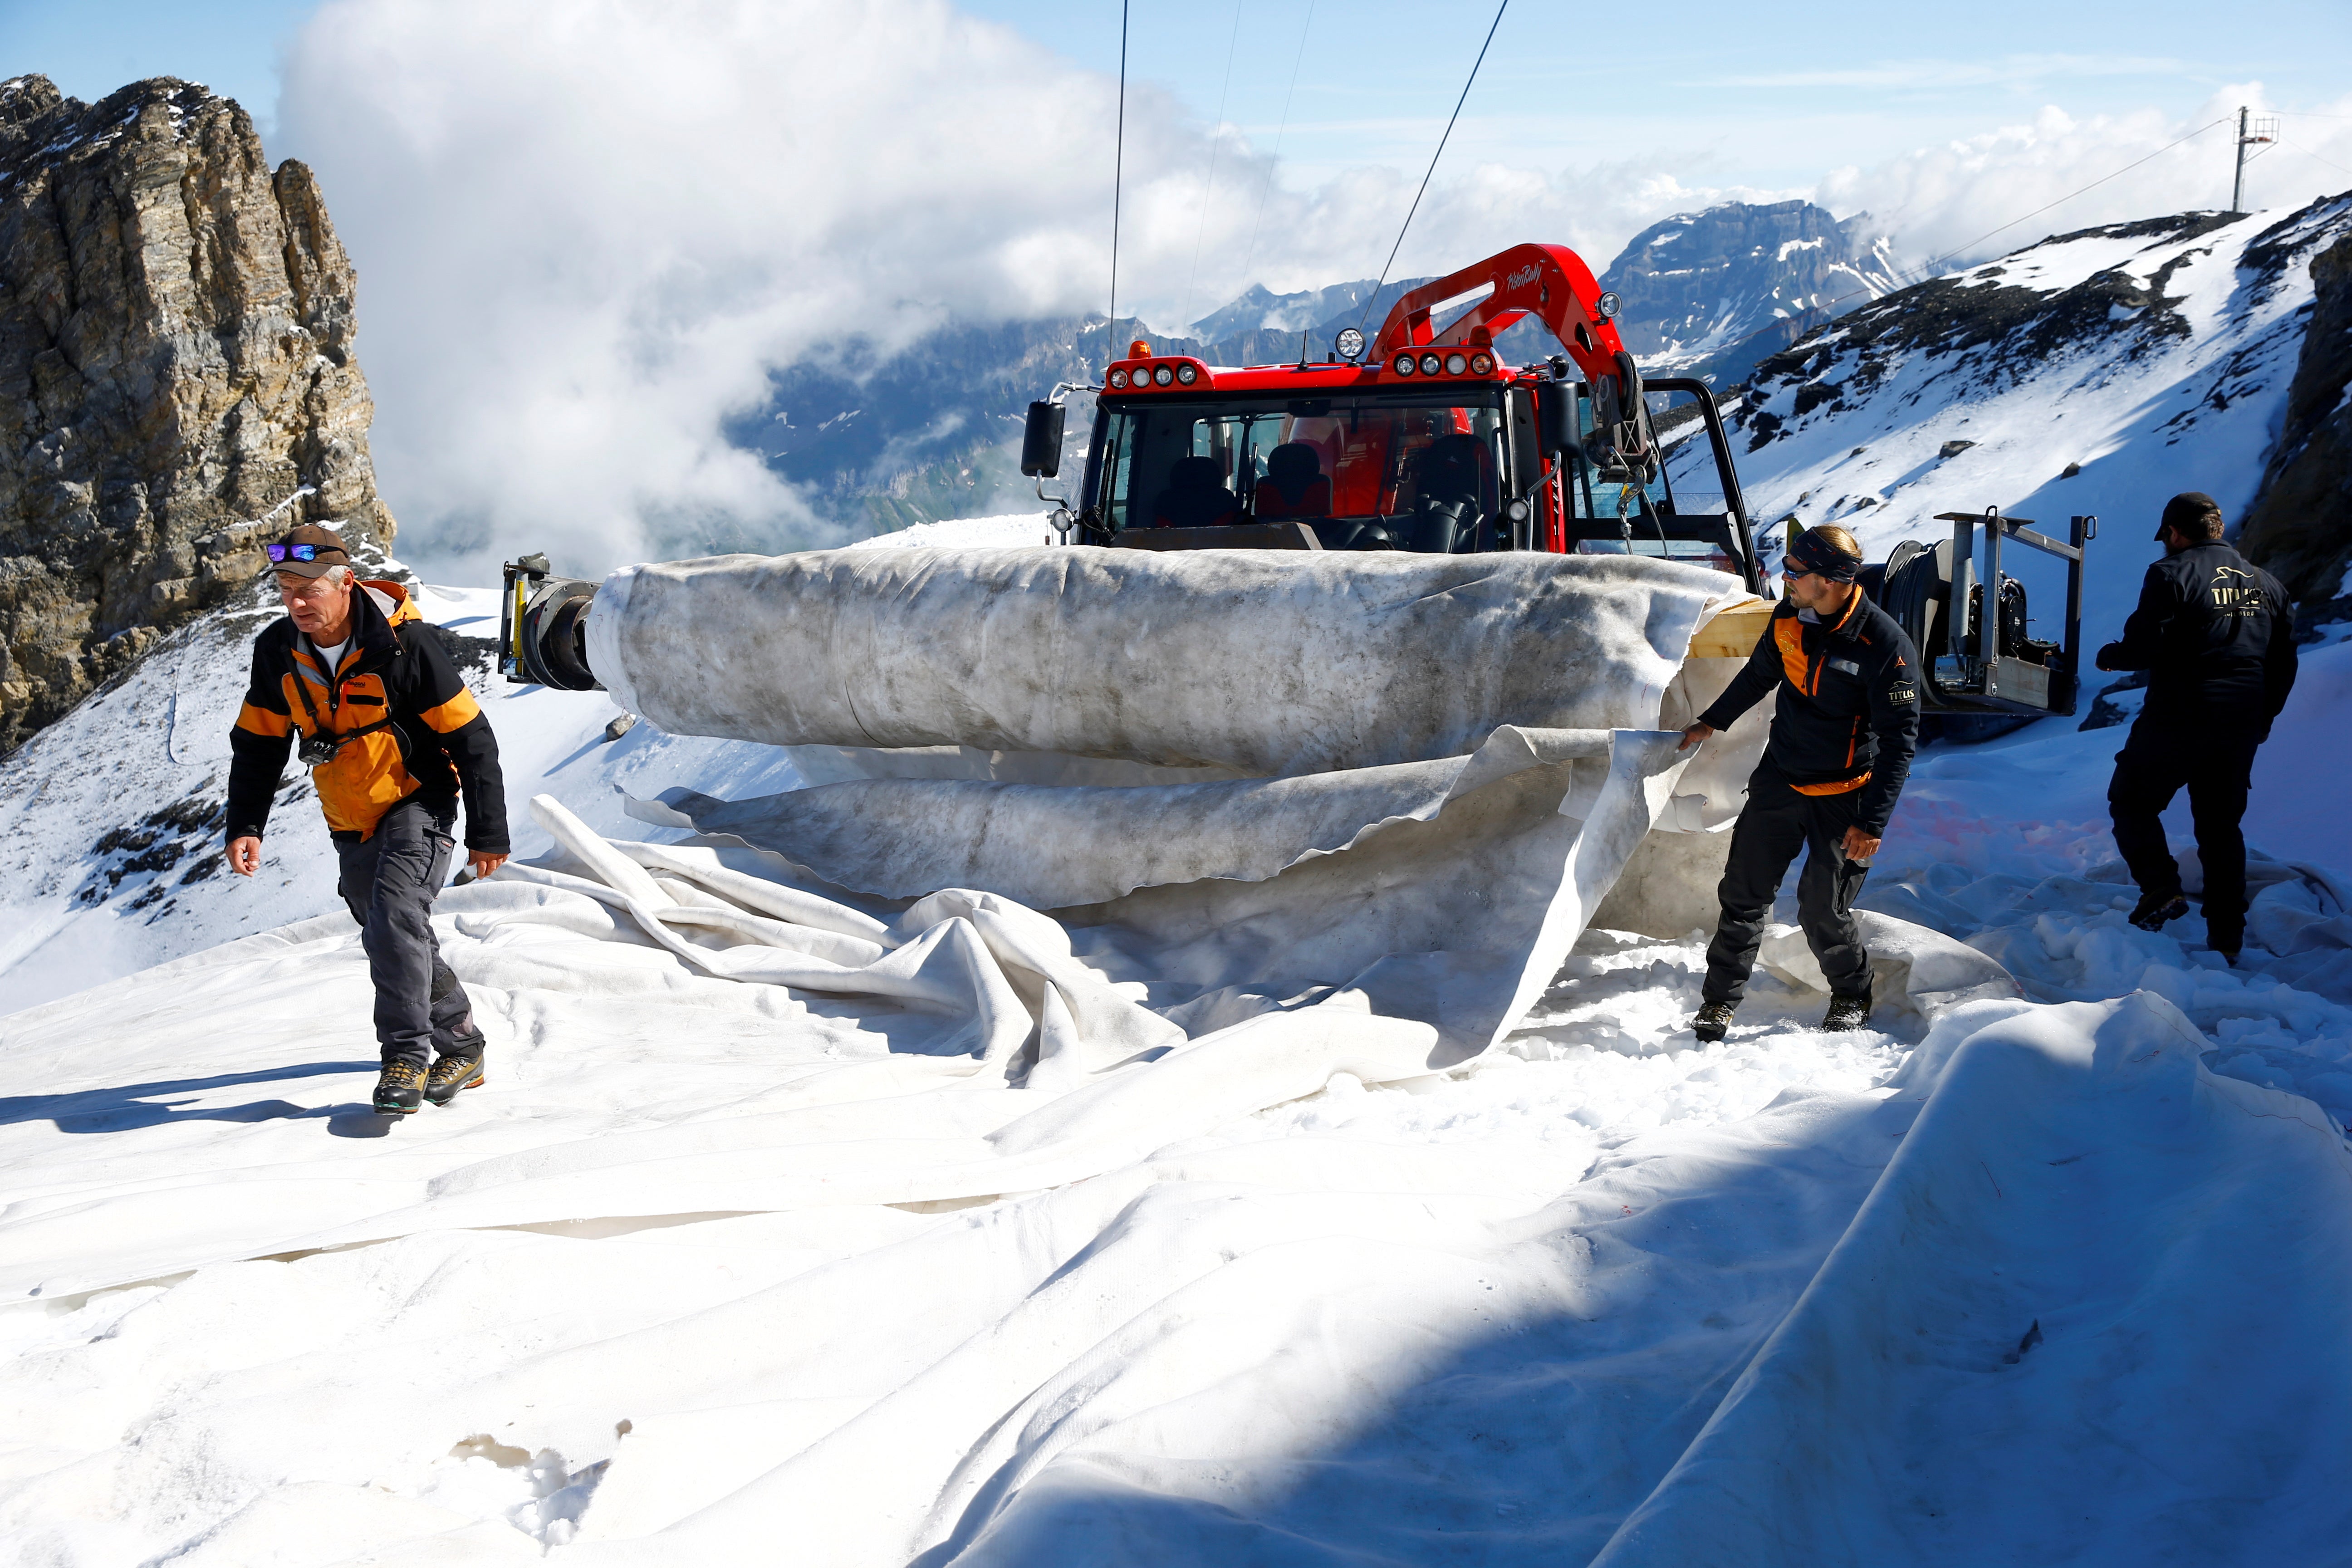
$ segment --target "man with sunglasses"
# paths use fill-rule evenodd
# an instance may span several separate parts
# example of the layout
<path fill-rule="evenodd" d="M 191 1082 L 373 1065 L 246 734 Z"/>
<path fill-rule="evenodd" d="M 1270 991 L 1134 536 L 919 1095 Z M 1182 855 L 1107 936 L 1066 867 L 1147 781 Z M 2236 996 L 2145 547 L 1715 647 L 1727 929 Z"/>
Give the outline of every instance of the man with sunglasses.
<path fill-rule="evenodd" d="M 375 993 L 374 1021 L 383 1067 L 373 1100 L 380 1115 L 411 1114 L 425 1099 L 439 1106 L 484 1080 L 483 1040 L 463 987 L 439 954 L 429 914 L 454 853 L 453 825 L 462 797 L 469 868 L 478 878 L 497 869 L 509 852 L 496 737 L 438 638 L 398 583 L 358 580 L 338 534 L 306 523 L 267 548 L 286 614 L 256 638 L 248 692 L 233 731 L 226 829 L 229 868 L 249 878 L 259 866 L 262 834 L 289 751 L 299 742 L 340 859 L 339 890 L 360 927 Z"/>
<path fill-rule="evenodd" d="M 1794 535 L 1782 569 L 1787 592 L 1749 659 L 1722 695 L 1683 732 L 1685 749 L 1730 725 L 1769 692 L 1778 696 L 1766 752 L 1751 776 L 1719 888 L 1720 916 L 1693 1030 L 1701 1042 L 1723 1039 L 1749 978 L 1773 899 L 1800 847 L 1808 851 L 1798 889 L 1800 922 L 1832 990 L 1824 1030 L 1858 1030 L 1868 1021 L 1873 1001 L 1869 957 L 1851 912 L 1909 770 L 1917 740 L 1916 651 L 1904 631 L 1863 592 L 1856 580 L 1863 565 L 1860 544 L 1843 528 L 1828 525 Z"/>

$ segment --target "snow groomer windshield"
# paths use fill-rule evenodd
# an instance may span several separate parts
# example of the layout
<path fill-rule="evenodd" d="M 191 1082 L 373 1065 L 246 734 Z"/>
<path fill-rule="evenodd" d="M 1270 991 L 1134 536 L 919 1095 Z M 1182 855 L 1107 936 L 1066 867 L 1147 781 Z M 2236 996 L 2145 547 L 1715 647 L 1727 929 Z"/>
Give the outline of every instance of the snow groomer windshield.
<path fill-rule="evenodd" d="M 1445 398 L 1368 395 L 1270 400 L 1155 401 L 1144 406 L 1110 411 L 1096 501 L 1116 529 L 1193 528 L 1295 521 L 1310 522 L 1325 549 L 1381 548 L 1445 553 L 1493 549 L 1504 498 L 1526 487 L 1513 476 L 1500 392 L 1467 386 L 1447 389 Z"/>

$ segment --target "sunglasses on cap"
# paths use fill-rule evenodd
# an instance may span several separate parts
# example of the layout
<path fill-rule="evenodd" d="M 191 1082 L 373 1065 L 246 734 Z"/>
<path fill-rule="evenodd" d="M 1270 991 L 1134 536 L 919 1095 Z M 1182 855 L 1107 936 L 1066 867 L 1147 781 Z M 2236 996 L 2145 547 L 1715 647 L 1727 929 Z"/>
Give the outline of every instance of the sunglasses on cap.
<path fill-rule="evenodd" d="M 266 546 L 268 559 L 274 563 L 293 560 L 303 562 L 314 562 L 322 554 L 342 556 L 348 553 L 337 546 L 304 542 L 290 544 L 278 543 Z"/>

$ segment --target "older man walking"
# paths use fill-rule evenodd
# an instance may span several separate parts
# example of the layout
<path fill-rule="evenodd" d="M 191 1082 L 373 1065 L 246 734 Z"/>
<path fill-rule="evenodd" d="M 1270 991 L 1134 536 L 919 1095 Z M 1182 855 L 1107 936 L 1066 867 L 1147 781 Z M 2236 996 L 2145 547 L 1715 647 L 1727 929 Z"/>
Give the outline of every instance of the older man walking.
<path fill-rule="evenodd" d="M 380 1115 L 409 1114 L 425 1099 L 442 1106 L 484 1079 L 484 1041 L 461 984 L 439 955 L 429 913 L 454 852 L 453 827 L 462 795 L 470 868 L 478 877 L 497 868 L 509 853 L 496 737 L 435 633 L 397 583 L 357 580 L 341 539 L 326 527 L 301 525 L 268 548 L 286 615 L 256 637 L 248 691 L 231 736 L 226 856 L 231 870 L 249 878 L 259 865 L 262 833 L 289 750 L 299 741 L 340 861 L 339 890 L 359 924 L 375 993 L 373 1018 L 383 1065 L 373 1101 Z"/>

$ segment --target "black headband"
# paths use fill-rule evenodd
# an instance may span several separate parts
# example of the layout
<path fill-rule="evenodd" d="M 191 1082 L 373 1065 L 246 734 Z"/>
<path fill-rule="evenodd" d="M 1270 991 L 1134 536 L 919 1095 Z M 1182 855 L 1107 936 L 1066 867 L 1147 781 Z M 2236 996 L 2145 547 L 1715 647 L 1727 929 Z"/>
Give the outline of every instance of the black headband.
<path fill-rule="evenodd" d="M 1850 583 L 1855 580 L 1863 564 L 1861 557 L 1845 553 L 1815 530 L 1801 533 L 1787 550 L 1786 561 L 1804 573 L 1839 583 Z"/>

